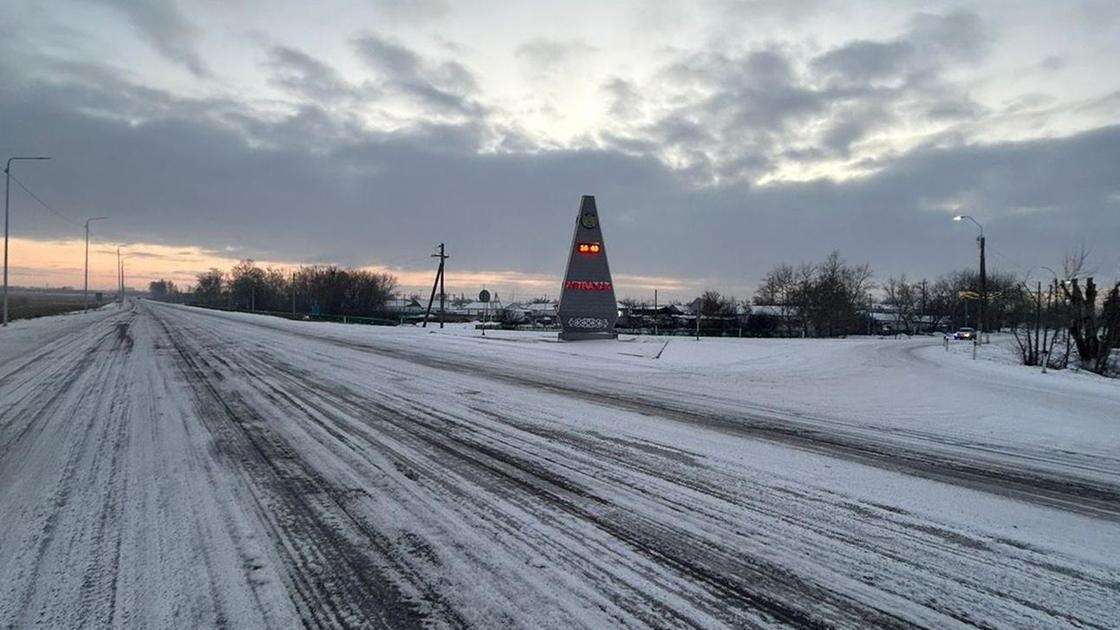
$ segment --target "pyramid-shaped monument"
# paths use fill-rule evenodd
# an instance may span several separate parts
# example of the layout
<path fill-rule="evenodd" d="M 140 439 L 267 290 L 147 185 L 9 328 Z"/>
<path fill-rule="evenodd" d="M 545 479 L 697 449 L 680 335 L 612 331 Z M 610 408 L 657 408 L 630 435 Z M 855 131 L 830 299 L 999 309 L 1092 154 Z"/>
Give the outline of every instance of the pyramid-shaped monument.
<path fill-rule="evenodd" d="M 562 330 L 558 338 L 565 340 L 602 339 L 617 338 L 615 326 L 618 316 L 616 300 L 598 213 L 594 196 L 584 195 L 582 199 L 577 217 L 558 309 Z"/>

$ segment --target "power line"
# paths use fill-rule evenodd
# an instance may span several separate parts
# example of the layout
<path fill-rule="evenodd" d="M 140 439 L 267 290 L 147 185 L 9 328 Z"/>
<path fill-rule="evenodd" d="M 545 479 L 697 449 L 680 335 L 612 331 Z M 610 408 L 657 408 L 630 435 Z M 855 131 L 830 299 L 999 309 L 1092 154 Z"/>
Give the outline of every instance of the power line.
<path fill-rule="evenodd" d="M 19 187 L 21 188 L 44 208 L 59 218 L 77 227 L 84 227 L 81 223 L 72 219 L 61 212 L 53 208 L 45 202 L 29 189 L 19 180 L 13 175 L 9 173 L 9 177 L 16 182 Z"/>

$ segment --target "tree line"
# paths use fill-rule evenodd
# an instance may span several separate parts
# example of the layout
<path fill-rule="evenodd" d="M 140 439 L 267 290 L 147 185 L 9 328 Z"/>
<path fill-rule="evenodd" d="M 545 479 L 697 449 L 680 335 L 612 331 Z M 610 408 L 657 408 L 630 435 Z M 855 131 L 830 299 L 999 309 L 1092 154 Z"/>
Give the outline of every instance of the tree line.
<path fill-rule="evenodd" d="M 870 332 L 869 316 L 877 302 L 894 315 L 893 327 L 896 331 L 910 333 L 929 330 L 934 327 L 951 328 L 976 324 L 979 310 L 979 274 L 974 270 L 968 269 L 951 272 L 931 282 L 927 278 L 912 282 L 904 275 L 890 277 L 880 285 L 873 282 L 873 272 L 869 264 L 849 264 L 836 252 L 832 252 L 822 263 L 778 264 L 765 275 L 753 297 L 754 306 L 768 306 L 775 321 L 773 327 L 775 334 L 827 337 Z M 1017 279 L 1011 274 L 996 271 L 987 274 L 987 298 L 986 320 L 989 327 L 1001 328 L 1015 319 Z M 876 302 L 873 291 L 880 288 L 882 297 Z"/>
<path fill-rule="evenodd" d="M 694 301 L 693 308 L 701 314 L 700 323 L 704 329 L 735 327 L 741 335 L 831 337 L 874 332 L 874 290 L 881 290 L 879 304 L 892 314 L 895 332 L 916 333 L 979 325 L 980 279 L 976 269 L 957 270 L 932 280 L 909 281 L 905 275 L 888 277 L 881 285 L 875 285 L 870 264 L 850 264 L 834 251 L 819 263 L 777 264 L 766 274 L 751 299 L 741 303 L 716 291 L 706 291 Z M 994 271 L 987 274 L 986 331 L 1008 330 L 1017 341 L 1023 364 L 1062 368 L 1074 359 L 1084 368 L 1103 374 L 1115 369 L 1113 351 L 1120 347 L 1120 282 L 1101 288 L 1085 272 L 1086 252 L 1066 257 L 1061 276 L 1055 271 L 1051 283 L 1031 282 L 1007 272 Z M 256 265 L 253 260 L 244 260 L 226 272 L 213 268 L 197 275 L 197 284 L 184 292 L 168 279 L 149 283 L 151 297 L 211 307 L 338 316 L 386 317 L 386 305 L 399 285 L 391 274 L 327 265 L 303 267 L 291 272 Z M 623 306 L 639 306 L 636 300 L 621 300 Z"/>
<path fill-rule="evenodd" d="M 835 250 L 821 263 L 803 263 L 796 267 L 789 264 L 779 264 L 768 272 L 754 295 L 754 304 L 777 306 L 778 316 L 774 328 L 785 334 L 798 333 L 802 336 L 820 336 L 829 337 L 857 333 L 866 329 L 866 314 L 871 303 L 872 270 L 869 264 L 849 264 Z"/>
<path fill-rule="evenodd" d="M 1080 367 L 1099 374 L 1105 374 L 1120 369 L 1114 353 L 1120 346 L 1120 281 L 1113 282 L 1112 288 L 1099 286 L 1087 267 L 1087 252 L 1082 251 L 1066 256 L 1061 275 L 1047 268 L 1053 276 L 1050 282 L 1023 280 L 1012 291 L 1015 314 L 1011 331 L 1017 343 L 1022 363 L 1026 365 L 1041 365 L 1052 368 L 1064 368 L 1075 358 Z"/>
<path fill-rule="evenodd" d="M 201 306 L 234 309 L 339 316 L 377 317 L 386 315 L 386 305 L 398 287 L 398 281 L 392 274 L 328 265 L 306 266 L 290 272 L 271 267 L 259 268 L 253 260 L 243 260 L 226 272 L 216 268 L 197 274 L 194 289 L 181 293 L 170 280 L 159 280 L 148 284 L 152 298 L 178 301 Z"/>
<path fill-rule="evenodd" d="M 1101 374 L 1117 369 L 1114 351 L 1120 347 L 1120 281 L 1102 289 L 1086 269 L 1087 251 L 1066 256 L 1061 275 L 1044 267 L 1054 275 L 1050 282 L 1030 281 L 1010 273 L 996 271 L 988 273 L 983 326 L 978 319 L 981 298 L 979 273 L 972 269 L 954 271 L 934 280 L 909 281 L 905 275 L 888 278 L 879 288 L 871 282 L 872 272 L 868 264 L 849 265 L 834 251 L 823 263 L 779 264 L 767 273 L 752 299 L 756 308 L 766 304 L 770 314 L 755 315 L 751 333 L 828 337 L 872 331 L 873 289 L 881 289 L 881 302 L 893 316 L 895 331 L 907 333 L 972 326 L 990 331 L 1008 330 L 1015 338 L 1023 364 L 1063 368 L 1074 358 L 1082 368 Z"/>

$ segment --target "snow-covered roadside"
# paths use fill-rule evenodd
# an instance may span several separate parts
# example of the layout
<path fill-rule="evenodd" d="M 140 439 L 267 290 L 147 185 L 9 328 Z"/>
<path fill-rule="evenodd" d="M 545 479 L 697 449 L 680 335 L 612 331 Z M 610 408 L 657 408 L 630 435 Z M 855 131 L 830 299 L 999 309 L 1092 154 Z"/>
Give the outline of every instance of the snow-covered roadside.
<path fill-rule="evenodd" d="M 752 397 L 775 386 L 795 405 L 812 399 L 821 362 L 869 375 L 941 368 L 907 351 L 923 344 L 674 340 L 655 361 L 659 340 L 569 344 L 530 334 L 476 336 L 470 329 L 430 331 L 319 324 L 144 303 L 55 339 L 0 369 L 0 480 L 0 560 L 0 626 L 352 626 L 378 619 L 387 627 L 607 627 L 900 626 L 950 627 L 961 621 L 998 627 L 1113 626 L 1120 573 L 1120 496 L 1115 478 L 1101 496 L 1078 494 L 1076 473 L 1028 478 L 1065 484 L 1050 493 L 1003 492 L 1010 476 L 1029 471 L 1020 456 L 978 450 L 977 441 L 936 433 L 912 441 L 911 465 L 901 465 L 892 438 L 904 430 L 823 416 L 765 415 Z M 854 430 L 885 457 L 835 441 Z M 800 427 L 786 433 L 751 429 L 775 422 Z M 953 473 L 951 458 L 968 466 L 967 476 Z"/>
<path fill-rule="evenodd" d="M 929 627 L 945 627 L 948 613 L 1008 626 L 1033 626 L 1067 613 L 1090 622 L 1112 614 L 1110 604 L 1086 596 L 1114 578 L 1119 531 L 1113 521 L 999 496 L 998 480 L 982 490 L 764 440 L 695 418 L 616 408 L 610 398 L 580 394 L 631 387 L 649 396 L 676 397 L 702 409 L 709 390 L 686 392 L 712 374 L 693 353 L 734 366 L 735 348 L 730 343 L 684 346 L 674 362 L 657 368 L 637 341 L 561 344 L 540 335 L 476 338 L 467 330 L 422 331 L 289 322 L 251 316 L 152 308 L 192 349 L 225 398 L 243 397 L 273 433 L 265 443 L 288 444 L 285 470 L 295 471 L 298 458 L 345 488 L 366 488 L 371 498 L 358 500 L 352 511 L 422 554 L 410 560 L 472 622 L 486 627 L 502 622 L 504 614 L 532 626 L 579 625 L 572 614 L 592 628 L 606 625 L 598 610 L 616 620 L 650 619 L 664 606 L 703 626 L 720 624 L 702 609 L 723 614 L 744 600 L 735 582 L 744 575 L 750 592 L 811 609 L 815 617 L 841 625 L 857 626 L 824 588 L 841 592 L 863 612 L 874 608 Z M 810 360 L 798 368 L 760 344 L 748 344 L 751 362 L 796 372 L 835 352 L 843 361 L 876 348 L 842 341 L 813 350 L 815 342 L 802 343 Z M 1066 586 L 1050 572 L 1058 561 L 1079 577 Z M 682 379 L 669 390 L 649 380 L 669 376 Z M 683 562 L 689 577 L 666 577 Z M 791 388 L 785 395 L 799 400 L 803 392 Z M 581 377 L 583 366 L 604 367 Z M 722 616 L 727 626 L 747 620 Z M 702 592 L 718 583 L 715 599 Z M 861 626 L 885 623 L 866 616 Z M 655 549 L 652 566 L 642 550 Z"/>
<path fill-rule="evenodd" d="M 831 427 L 952 448 L 967 447 L 977 451 L 1019 454 L 1041 466 L 1073 467 L 1114 480 L 1120 476 L 1120 381 L 1070 371 L 1041 374 L 1035 369 L 993 361 L 972 361 L 968 343 L 957 342 L 946 353 L 940 337 L 819 339 L 765 339 L 661 337 L 625 337 L 617 341 L 557 342 L 555 333 L 545 332 L 478 331 L 469 326 L 384 328 L 295 321 L 248 314 L 195 310 L 218 317 L 304 334 L 427 354 L 435 358 L 557 382 L 624 393 L 630 391 L 716 413 L 759 412 L 816 427 Z M 992 346 L 983 346 L 981 357 L 996 352 Z"/>
<path fill-rule="evenodd" d="M 294 627 L 298 618 L 268 560 L 271 544 L 260 540 L 261 525 L 239 501 L 237 485 L 213 451 L 213 437 L 206 432 L 167 352 L 156 342 L 158 331 L 129 304 L 123 310 L 113 305 L 98 311 L 16 322 L 0 333 L 4 359 L 0 368 L 0 628 L 139 627 Z"/>
<path fill-rule="evenodd" d="M 77 311 L 56 315 L 11 321 L 7 327 L 0 327 L 0 362 L 10 361 L 31 350 L 39 348 L 51 340 L 66 335 L 83 327 L 91 325 L 119 311 L 119 307 L 114 304 L 108 304 L 88 312 Z"/>
<path fill-rule="evenodd" d="M 1007 333 L 990 334 L 990 342 L 980 345 L 973 361 L 972 343 L 964 341 L 950 341 L 946 349 L 943 344 L 941 353 L 932 352 L 924 353 L 924 357 L 946 366 L 960 366 L 962 361 L 972 362 L 971 369 L 986 373 L 994 378 L 1019 380 L 1025 383 L 1037 384 L 1056 380 L 1061 388 L 1082 389 L 1087 392 L 1106 391 L 1111 387 L 1120 388 L 1120 379 L 1104 377 L 1076 367 L 1076 349 L 1071 348 L 1070 368 L 1064 369 L 1048 369 L 1044 379 L 1033 378 L 1033 374 L 1042 374 L 1040 366 L 1024 366 L 1022 362 L 1019 349 L 1013 336 Z"/>

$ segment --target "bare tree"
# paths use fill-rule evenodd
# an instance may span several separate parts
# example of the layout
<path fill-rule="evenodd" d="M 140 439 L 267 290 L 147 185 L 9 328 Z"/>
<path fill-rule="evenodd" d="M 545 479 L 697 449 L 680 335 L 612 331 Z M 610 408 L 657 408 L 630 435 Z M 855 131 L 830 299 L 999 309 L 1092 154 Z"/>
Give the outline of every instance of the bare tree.
<path fill-rule="evenodd" d="M 1091 252 L 1085 246 L 1079 246 L 1078 248 L 1069 250 L 1065 255 L 1063 261 L 1063 269 L 1064 279 L 1067 280 L 1093 274 L 1095 272 L 1090 268 L 1089 261 Z"/>
<path fill-rule="evenodd" d="M 777 306 L 779 313 L 779 321 L 780 329 L 785 334 L 790 333 L 788 324 L 795 308 L 793 300 L 797 285 L 797 272 L 790 264 L 779 264 L 768 273 L 756 291 L 753 301 L 755 305 Z"/>
<path fill-rule="evenodd" d="M 724 317 L 736 315 L 736 300 L 732 297 L 727 297 L 714 290 L 707 290 L 699 297 L 699 308 L 702 315 L 709 317 Z"/>
<path fill-rule="evenodd" d="M 1120 281 L 1105 296 L 1102 306 L 1097 305 L 1098 294 L 1094 279 L 1086 278 L 1083 291 L 1079 279 L 1075 278 L 1061 284 L 1062 291 L 1069 302 L 1070 316 L 1069 331 L 1074 340 L 1082 367 L 1099 374 L 1105 374 L 1109 371 L 1112 352 L 1114 348 L 1120 347 Z"/>
<path fill-rule="evenodd" d="M 905 273 L 898 278 L 890 277 L 884 287 L 884 303 L 891 307 L 897 316 L 900 327 L 908 333 L 914 332 L 914 321 L 918 317 L 920 285 L 912 285 L 907 282 Z"/>
<path fill-rule="evenodd" d="M 208 306 L 216 306 L 223 302 L 224 275 L 222 271 L 212 267 L 210 270 L 197 274 L 197 284 L 195 290 L 196 299 L 202 304 Z"/>
<path fill-rule="evenodd" d="M 178 289 L 172 280 L 161 279 L 149 283 L 149 293 L 152 299 L 159 300 L 167 300 L 178 294 Z"/>
<path fill-rule="evenodd" d="M 795 270 L 790 264 L 779 264 L 769 271 L 755 292 L 754 303 L 764 305 L 781 305 L 788 302 L 790 293 L 795 283 Z"/>
<path fill-rule="evenodd" d="M 231 303 L 236 308 L 243 308 L 256 309 L 258 293 L 263 293 L 265 286 L 265 274 L 263 270 L 257 267 L 252 259 L 246 259 L 241 261 L 230 270 L 229 275 L 228 291 Z M 262 310 L 268 310 L 264 306 L 266 301 L 261 301 Z"/>
<path fill-rule="evenodd" d="M 1060 354 L 1056 355 L 1054 351 L 1063 335 L 1062 299 L 1057 282 L 1050 283 L 1045 289 L 1040 281 L 1033 288 L 1026 282 L 1020 284 L 1016 297 L 1018 304 L 1010 328 L 1019 348 L 1021 361 L 1025 365 L 1040 365 L 1044 362 L 1050 368 L 1064 368 L 1068 359 L 1068 332 L 1064 333 L 1067 340 L 1067 350 L 1064 355 Z"/>
<path fill-rule="evenodd" d="M 777 303 L 782 310 L 782 321 L 788 323 L 790 314 L 795 314 L 801 325 L 802 335 L 836 336 L 859 331 L 861 322 L 861 313 L 869 300 L 872 272 L 869 265 L 848 265 L 835 250 L 819 265 L 803 263 L 796 268 L 788 265 L 778 265 L 767 275 L 755 296 L 755 304 Z"/>
<path fill-rule="evenodd" d="M 800 323 L 802 336 L 808 336 L 810 328 L 814 298 L 816 267 L 808 263 L 802 263 L 797 269 L 794 276 L 794 284 L 789 297 L 789 302 L 796 312 Z"/>

